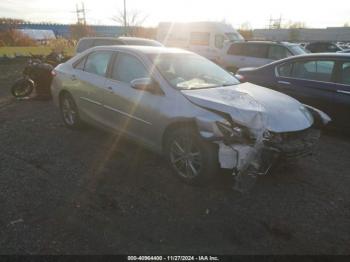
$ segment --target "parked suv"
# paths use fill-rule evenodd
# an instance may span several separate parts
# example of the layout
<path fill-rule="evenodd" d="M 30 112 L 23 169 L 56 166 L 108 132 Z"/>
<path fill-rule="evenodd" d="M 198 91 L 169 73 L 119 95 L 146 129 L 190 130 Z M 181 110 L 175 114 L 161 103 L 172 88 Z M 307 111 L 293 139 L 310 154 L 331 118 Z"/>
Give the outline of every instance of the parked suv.
<path fill-rule="evenodd" d="M 283 42 L 252 41 L 247 42 L 231 42 L 227 43 L 223 49 L 218 62 L 223 67 L 229 71 L 234 72 L 241 68 L 248 67 L 257 67 L 273 62 L 273 61 L 296 55 L 299 55 L 307 53 L 300 45 L 291 43 Z"/>
<path fill-rule="evenodd" d="M 90 48 L 97 46 L 121 45 L 132 45 L 151 46 L 155 46 L 159 47 L 163 46 L 160 42 L 150 39 L 134 37 L 117 37 L 119 38 L 113 37 L 85 37 L 80 39 L 77 45 L 76 50 L 76 54 L 80 53 Z"/>

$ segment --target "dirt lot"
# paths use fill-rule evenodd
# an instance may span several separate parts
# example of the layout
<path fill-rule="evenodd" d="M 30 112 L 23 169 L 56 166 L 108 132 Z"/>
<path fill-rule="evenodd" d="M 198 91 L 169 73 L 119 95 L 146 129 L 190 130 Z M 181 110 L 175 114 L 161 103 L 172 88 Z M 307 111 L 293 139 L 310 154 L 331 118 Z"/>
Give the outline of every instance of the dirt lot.
<path fill-rule="evenodd" d="M 300 161 L 296 167 L 276 170 L 273 174 L 261 178 L 250 194 L 241 194 L 232 190 L 232 180 L 229 174 L 218 174 L 218 181 L 205 187 L 192 187 L 181 183 L 170 173 L 162 158 L 126 140 L 117 141 L 115 137 L 93 128 L 78 132 L 66 129 L 62 124 L 57 110 L 51 103 L 30 100 L 16 101 L 9 96 L 9 86 L 20 73 L 22 64 L 8 63 L 0 65 L 0 207 L 0 254 L 20 253 L 25 254 L 82 254 L 129 253 L 148 254 L 171 253 L 175 254 L 194 253 L 225 254 L 350 254 L 350 139 L 332 134 L 324 134 L 314 155 Z"/>

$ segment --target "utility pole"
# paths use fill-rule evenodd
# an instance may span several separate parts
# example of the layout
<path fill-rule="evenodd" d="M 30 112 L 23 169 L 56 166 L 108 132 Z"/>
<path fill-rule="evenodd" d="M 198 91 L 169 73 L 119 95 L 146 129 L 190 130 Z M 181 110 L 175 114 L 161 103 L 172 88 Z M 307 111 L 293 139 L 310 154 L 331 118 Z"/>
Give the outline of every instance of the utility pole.
<path fill-rule="evenodd" d="M 124 0 L 124 33 L 126 37 L 127 33 L 127 19 L 126 16 L 127 18 L 126 9 L 126 0 Z"/>
<path fill-rule="evenodd" d="M 76 4 L 76 8 L 77 20 L 77 24 L 87 25 L 86 24 L 86 17 L 84 3 L 81 3 L 81 8 L 79 8 L 78 4 Z"/>
<path fill-rule="evenodd" d="M 269 29 L 280 29 L 282 24 L 282 15 L 280 15 L 280 18 L 272 18 L 272 16 L 270 16 L 269 23 Z"/>

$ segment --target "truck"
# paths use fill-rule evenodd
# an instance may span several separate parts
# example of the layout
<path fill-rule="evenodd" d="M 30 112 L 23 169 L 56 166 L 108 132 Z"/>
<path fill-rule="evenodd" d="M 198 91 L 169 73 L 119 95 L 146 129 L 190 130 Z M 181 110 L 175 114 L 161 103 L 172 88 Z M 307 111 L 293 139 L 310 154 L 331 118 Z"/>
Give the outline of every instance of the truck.
<path fill-rule="evenodd" d="M 231 25 L 220 22 L 191 22 L 187 23 L 167 22 L 160 22 L 158 26 L 157 35 L 157 40 L 166 46 L 171 47 L 176 47 L 188 50 L 199 54 L 215 62 L 219 59 L 221 49 L 224 47 L 224 43 L 230 41 L 244 41 L 244 38 Z"/>

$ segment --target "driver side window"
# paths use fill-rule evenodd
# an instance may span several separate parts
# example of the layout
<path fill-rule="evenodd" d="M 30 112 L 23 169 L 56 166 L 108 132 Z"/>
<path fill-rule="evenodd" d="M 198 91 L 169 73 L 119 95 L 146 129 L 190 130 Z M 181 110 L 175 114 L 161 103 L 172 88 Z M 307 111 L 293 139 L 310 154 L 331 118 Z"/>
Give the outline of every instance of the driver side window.
<path fill-rule="evenodd" d="M 224 40 L 225 40 L 224 35 L 215 35 L 215 47 L 219 49 L 222 49 L 223 48 Z"/>
<path fill-rule="evenodd" d="M 134 56 L 122 53 L 117 54 L 117 58 L 114 63 L 112 73 L 112 79 L 123 82 L 128 83 L 129 83 L 133 80 L 141 78 L 148 78 L 149 74 L 147 70 L 140 60 L 139 60 L 135 57 Z"/>

